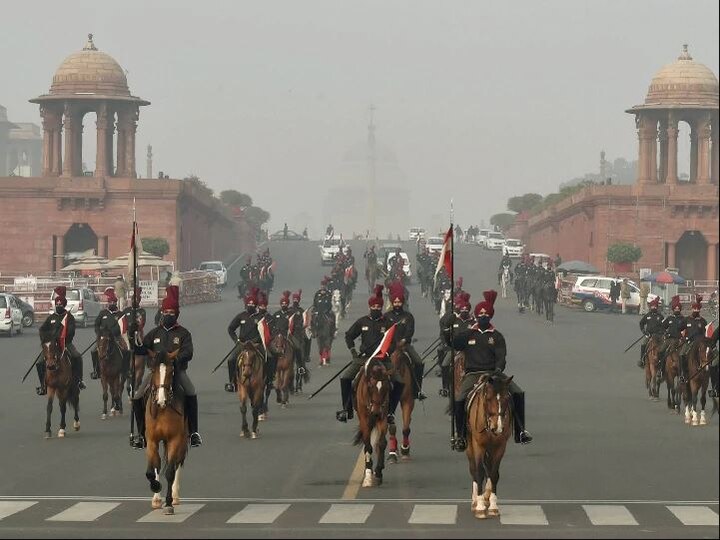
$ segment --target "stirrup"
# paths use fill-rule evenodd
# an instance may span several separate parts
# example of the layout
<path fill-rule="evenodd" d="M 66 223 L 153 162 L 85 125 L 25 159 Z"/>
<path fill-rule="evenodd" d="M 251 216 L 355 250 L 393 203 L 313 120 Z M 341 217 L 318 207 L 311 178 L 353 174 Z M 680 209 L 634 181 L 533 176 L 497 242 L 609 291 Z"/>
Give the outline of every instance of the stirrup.
<path fill-rule="evenodd" d="M 533 441 L 533 437 L 525 430 L 524 430 L 520 432 L 519 437 L 519 443 L 522 444 L 528 444 Z"/>
<path fill-rule="evenodd" d="M 199 433 L 195 432 L 190 435 L 190 446 L 193 447 L 197 447 L 201 446 L 203 442 L 201 437 Z"/>
<path fill-rule="evenodd" d="M 98 374 L 94 371 L 92 371 L 90 375 L 90 378 L 93 380 L 97 380 L 99 378 Z"/>
<path fill-rule="evenodd" d="M 235 384 L 233 383 L 226 383 L 224 388 L 226 392 L 234 392 L 236 391 Z"/>
<path fill-rule="evenodd" d="M 425 393 L 421 390 L 420 390 L 417 392 L 416 399 L 419 401 L 425 400 L 427 397 Z"/>
<path fill-rule="evenodd" d="M 465 438 L 466 437 L 458 437 L 453 441 L 451 441 L 451 448 L 456 451 L 461 452 L 465 451 L 467 447 L 467 442 Z"/>
<path fill-rule="evenodd" d="M 87 387 L 83 380 L 79 380 L 78 382 L 78 386 L 80 390 L 83 390 L 87 388 Z"/>
<path fill-rule="evenodd" d="M 36 391 L 37 395 L 46 395 L 47 393 L 47 388 L 44 386 L 38 386 L 40 387 L 36 387 Z"/>
<path fill-rule="evenodd" d="M 138 434 L 131 438 L 130 442 L 130 446 L 135 449 L 142 450 L 146 447 L 146 443 L 145 439 L 143 435 Z"/>
<path fill-rule="evenodd" d="M 346 423 L 348 419 L 348 412 L 345 410 L 341 410 L 336 412 L 336 419 L 341 422 Z"/>

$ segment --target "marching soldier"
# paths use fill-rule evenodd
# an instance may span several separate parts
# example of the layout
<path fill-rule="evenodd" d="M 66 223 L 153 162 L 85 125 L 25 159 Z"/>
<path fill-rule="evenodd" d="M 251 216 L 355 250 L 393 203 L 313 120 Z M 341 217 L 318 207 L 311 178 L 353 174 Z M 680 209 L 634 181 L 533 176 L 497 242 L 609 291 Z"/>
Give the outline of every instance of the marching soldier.
<path fill-rule="evenodd" d="M 460 400 L 453 402 L 457 429 L 456 451 L 465 451 L 467 433 L 466 398 L 483 373 L 501 373 L 505 371 L 507 350 L 504 336 L 491 325 L 491 319 L 494 314 L 494 303 L 498 293 L 493 290 L 483 292 L 485 300 L 476 305 L 474 312 L 477 322 L 469 331 L 454 336 L 453 342 L 454 348 L 465 352 L 465 367 L 466 373 L 462 380 L 460 389 L 461 395 Z M 509 388 L 513 402 L 513 413 L 516 443 L 527 444 L 533 439 L 525 429 L 525 407 L 524 392 L 513 380 Z"/>
<path fill-rule="evenodd" d="M 41 344 L 51 341 L 58 340 L 58 345 L 61 350 L 67 349 L 71 362 L 73 378 L 81 390 L 86 388 L 83 378 L 83 360 L 73 343 L 75 332 L 75 318 L 67 309 L 66 286 L 59 286 L 54 289 L 55 295 L 55 313 L 49 315 L 39 329 Z M 45 395 L 47 391 L 45 380 L 46 369 L 45 358 L 42 354 L 36 365 L 40 385 L 36 390 L 37 395 Z"/>
<path fill-rule="evenodd" d="M 653 301 L 648 304 L 650 309 L 648 313 L 641 318 L 639 324 L 641 331 L 645 337 L 641 346 L 641 357 L 638 363 L 639 367 L 644 368 L 645 366 L 647 343 L 654 337 L 661 337 L 663 333 L 663 316 L 658 312 L 659 300 L 657 296 Z M 663 362 L 660 362 L 660 371 L 663 372 Z"/>
<path fill-rule="evenodd" d="M 157 355 L 163 355 L 179 351 L 176 358 L 175 382 L 182 388 L 185 396 L 185 415 L 187 419 L 191 447 L 197 447 L 202 445 L 202 439 L 198 430 L 198 407 L 197 396 L 194 385 L 187 374 L 187 369 L 193 357 L 193 346 L 191 333 L 177 322 L 179 314 L 179 290 L 177 286 L 171 285 L 166 288 L 166 296 L 161 304 L 162 316 L 161 324 L 150 331 L 143 340 L 142 354 L 152 351 Z M 144 394 L 151 381 L 152 373 L 147 372 L 132 401 L 133 411 L 138 428 L 138 432 L 131 442 L 132 448 L 141 449 L 145 448 L 145 417 Z"/>

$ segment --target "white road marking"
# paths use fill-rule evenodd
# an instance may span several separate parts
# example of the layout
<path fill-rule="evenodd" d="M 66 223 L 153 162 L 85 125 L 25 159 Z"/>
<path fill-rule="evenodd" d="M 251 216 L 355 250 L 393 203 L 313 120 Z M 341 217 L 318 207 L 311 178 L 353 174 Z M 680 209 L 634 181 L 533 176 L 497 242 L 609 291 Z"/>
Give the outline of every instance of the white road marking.
<path fill-rule="evenodd" d="M 320 524 L 364 524 L 374 508 L 374 504 L 332 504 L 330 508 L 322 517 L 319 521 Z"/>
<path fill-rule="evenodd" d="M 693 507 L 685 506 L 666 506 L 668 510 L 674 514 L 685 526 L 718 526 L 720 523 L 718 514 L 708 507 L 702 506 Z"/>
<path fill-rule="evenodd" d="M 629 526 L 637 526 L 638 522 L 624 505 L 583 505 L 584 510 L 593 525 L 600 526 L 612 525 Z"/>
<path fill-rule="evenodd" d="M 291 506 L 288 504 L 248 504 L 243 510 L 237 513 L 225 523 L 256 524 L 268 524 L 272 523 Z"/>
<path fill-rule="evenodd" d="M 419 504 L 415 505 L 409 521 L 410 524 L 437 524 L 452 525 L 456 523 L 457 511 L 457 505 L 429 505 Z"/>
<path fill-rule="evenodd" d="M 352 500 L 356 499 L 363 480 L 365 468 L 365 464 L 364 451 L 360 451 L 354 468 L 343 492 L 342 499 L 345 500 Z"/>
<path fill-rule="evenodd" d="M 548 525 L 547 519 L 541 506 L 537 505 L 512 505 L 500 504 L 500 522 L 504 525 L 530 525 L 534 526 L 541 525 Z"/>
<path fill-rule="evenodd" d="M 39 501 L 4 501 L 0 500 L 0 520 L 22 511 L 36 504 Z"/>
<path fill-rule="evenodd" d="M 184 504 L 174 507 L 175 513 L 174 515 L 163 515 L 163 509 L 154 510 L 136 521 L 139 523 L 181 523 L 205 506 L 204 504 Z"/>
<path fill-rule="evenodd" d="M 79 502 L 65 510 L 47 519 L 47 521 L 82 522 L 89 522 L 94 521 L 103 515 L 120 505 L 120 503 L 104 502 Z"/>

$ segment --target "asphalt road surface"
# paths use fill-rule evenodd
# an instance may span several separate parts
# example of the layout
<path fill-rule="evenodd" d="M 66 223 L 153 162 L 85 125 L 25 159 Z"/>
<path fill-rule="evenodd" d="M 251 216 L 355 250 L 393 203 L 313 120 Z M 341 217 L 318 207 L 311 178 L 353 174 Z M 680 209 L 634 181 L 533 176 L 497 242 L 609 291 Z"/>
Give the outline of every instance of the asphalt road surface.
<path fill-rule="evenodd" d="M 334 418 L 339 405 L 339 385 L 335 382 L 310 402 L 306 398 L 350 359 L 341 334 L 367 308 L 365 284 L 360 280 L 347 320 L 342 320 L 330 367 L 317 367 L 317 348 L 313 346 L 312 379 L 301 396 L 292 396 L 290 408 L 282 410 L 273 402 L 257 440 L 240 439 L 240 411 L 236 396 L 223 391 L 227 371 L 209 372 L 231 347 L 226 325 L 243 306 L 230 286 L 219 303 L 183 307 L 179 321 L 192 332 L 196 353 L 188 371 L 198 390 L 203 447 L 190 451 L 183 474 L 180 506 L 172 519 L 151 511 L 144 454 L 128 447 L 129 415 L 102 420 L 100 382 L 89 380 L 90 360 L 85 361 L 87 389 L 81 395 L 81 431 L 44 441 L 45 400 L 35 395 L 35 371 L 22 386 L 19 380 L 40 349 L 35 328 L 18 337 L 0 339 L 1 370 L 0 537 L 138 537 L 161 536 L 188 537 L 437 537 L 718 537 L 718 420 L 716 414 L 706 427 L 689 427 L 663 404 L 648 401 L 642 372 L 636 367 L 637 351 L 621 353 L 639 334 L 636 315 L 590 314 L 559 307 L 552 325 L 532 313 L 518 314 L 512 299 L 498 299 L 494 322 L 508 339 L 508 370 L 527 393 L 527 424 L 535 439 L 530 446 L 510 444 L 502 465 L 498 492 L 501 518 L 479 522 L 470 514 L 470 481 L 466 457 L 449 449 L 449 419 L 443 413 L 447 402 L 437 395 L 441 380 L 431 374 L 424 383 L 429 399 L 416 405 L 412 425 L 410 461 L 387 466 L 381 488 L 360 488 L 359 449 L 351 444 L 355 423 L 340 424 Z M 324 273 L 315 242 L 273 242 L 270 249 L 278 265 L 276 287 L 270 301 L 275 310 L 281 290 L 303 288 L 303 306 L 308 307 Z M 499 254 L 458 245 L 455 263 L 476 303 L 483 289 L 495 286 Z M 437 315 L 413 284 L 409 305 L 416 318 L 417 350 L 422 351 L 438 334 Z M 92 340 L 92 329 L 77 331 L 76 344 L 82 348 Z M 353 245 L 361 274 L 363 244 L 358 242 Z M 237 281 L 236 267 L 228 280 L 231 286 Z M 52 429 L 57 433 L 57 406 Z M 414 248 L 407 247 L 414 263 Z"/>

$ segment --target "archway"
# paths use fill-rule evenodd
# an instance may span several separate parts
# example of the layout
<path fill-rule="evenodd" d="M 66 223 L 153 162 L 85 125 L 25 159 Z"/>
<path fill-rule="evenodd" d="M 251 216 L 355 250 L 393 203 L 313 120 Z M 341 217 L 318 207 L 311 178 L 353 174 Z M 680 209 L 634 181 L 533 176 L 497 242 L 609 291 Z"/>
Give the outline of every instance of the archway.
<path fill-rule="evenodd" d="M 676 245 L 676 260 L 680 275 L 686 279 L 695 280 L 701 280 L 706 279 L 707 271 L 707 243 L 701 232 L 693 230 L 685 232 Z"/>
<path fill-rule="evenodd" d="M 68 230 L 64 236 L 64 247 L 65 257 L 67 262 L 77 259 L 81 254 L 89 250 L 93 250 L 96 255 L 98 251 L 98 237 L 90 226 L 86 223 L 74 223 Z"/>

